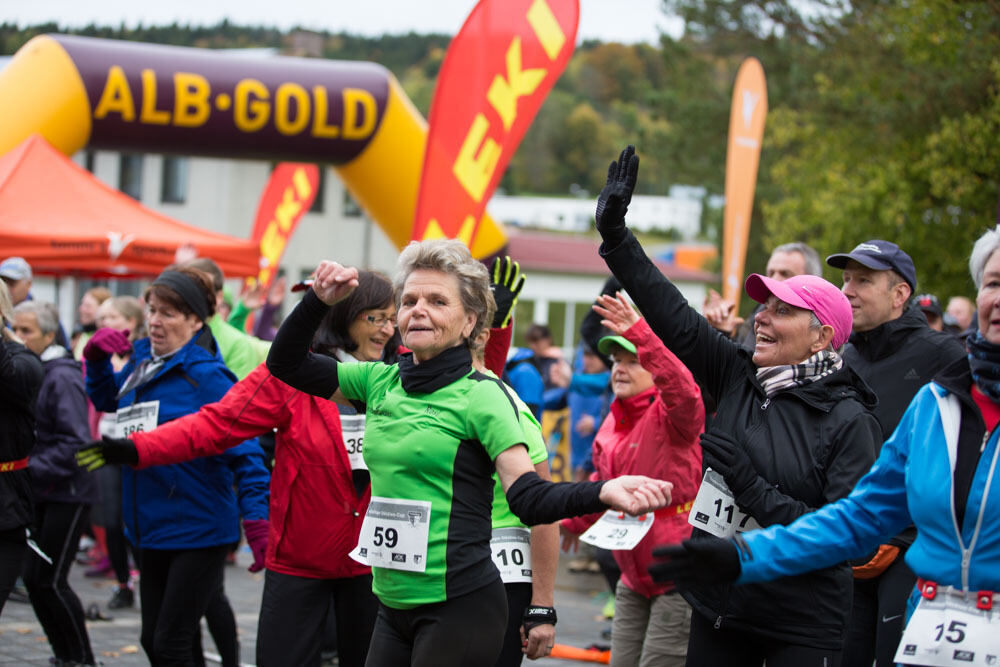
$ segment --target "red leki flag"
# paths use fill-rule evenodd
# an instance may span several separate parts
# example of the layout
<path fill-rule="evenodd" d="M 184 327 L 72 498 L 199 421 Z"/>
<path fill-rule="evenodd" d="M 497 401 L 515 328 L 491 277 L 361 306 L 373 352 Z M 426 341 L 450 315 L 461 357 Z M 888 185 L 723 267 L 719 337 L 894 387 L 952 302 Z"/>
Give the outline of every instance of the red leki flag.
<path fill-rule="evenodd" d="M 450 45 L 441 68 L 429 117 L 429 131 L 411 239 L 458 238 L 470 246 L 481 216 L 505 169 L 546 96 L 566 66 L 575 47 L 579 10 L 578 0 L 480 0 Z"/>
<path fill-rule="evenodd" d="M 317 193 L 319 181 L 319 169 L 316 164 L 302 163 L 280 163 L 275 168 L 259 202 L 251 240 L 260 243 L 260 269 L 256 279 L 258 284 L 266 289 L 275 278 L 285 248 L 301 217 L 310 209 Z"/>

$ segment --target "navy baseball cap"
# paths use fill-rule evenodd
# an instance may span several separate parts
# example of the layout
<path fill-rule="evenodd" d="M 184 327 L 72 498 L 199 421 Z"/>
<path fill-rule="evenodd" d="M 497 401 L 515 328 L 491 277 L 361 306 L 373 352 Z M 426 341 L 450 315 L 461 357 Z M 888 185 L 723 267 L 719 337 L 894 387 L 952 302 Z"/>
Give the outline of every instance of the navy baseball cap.
<path fill-rule="evenodd" d="M 915 291 L 916 283 L 916 276 L 914 264 L 910 256 L 893 243 L 887 241 L 875 239 L 866 241 L 859 244 L 850 252 L 830 255 L 826 259 L 827 264 L 835 268 L 844 269 L 849 260 L 853 260 L 870 269 L 877 270 L 894 270 L 911 287 L 911 291 Z"/>

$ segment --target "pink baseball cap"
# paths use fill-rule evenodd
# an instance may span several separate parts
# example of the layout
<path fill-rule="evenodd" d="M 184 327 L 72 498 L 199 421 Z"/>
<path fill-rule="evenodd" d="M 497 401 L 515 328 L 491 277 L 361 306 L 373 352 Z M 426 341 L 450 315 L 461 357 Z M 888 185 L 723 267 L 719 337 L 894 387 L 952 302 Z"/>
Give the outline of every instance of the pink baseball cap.
<path fill-rule="evenodd" d="M 745 290 L 750 297 L 760 303 L 765 303 L 771 294 L 787 304 L 812 311 L 822 324 L 832 326 L 834 330 L 832 345 L 837 349 L 846 342 L 851 332 L 853 324 L 852 310 L 849 301 L 839 288 L 821 277 L 806 274 L 795 276 L 784 281 L 775 280 L 759 274 L 752 274 L 746 279 Z"/>

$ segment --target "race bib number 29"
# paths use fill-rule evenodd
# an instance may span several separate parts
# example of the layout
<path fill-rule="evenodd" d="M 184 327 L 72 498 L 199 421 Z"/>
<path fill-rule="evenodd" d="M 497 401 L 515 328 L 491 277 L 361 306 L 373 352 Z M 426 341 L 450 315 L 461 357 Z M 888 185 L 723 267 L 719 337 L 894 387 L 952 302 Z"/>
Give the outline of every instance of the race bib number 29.
<path fill-rule="evenodd" d="M 429 523 L 431 508 L 430 502 L 372 496 L 360 533 L 358 544 L 349 555 L 356 561 L 375 567 L 420 572 L 425 572 L 428 547 Z"/>

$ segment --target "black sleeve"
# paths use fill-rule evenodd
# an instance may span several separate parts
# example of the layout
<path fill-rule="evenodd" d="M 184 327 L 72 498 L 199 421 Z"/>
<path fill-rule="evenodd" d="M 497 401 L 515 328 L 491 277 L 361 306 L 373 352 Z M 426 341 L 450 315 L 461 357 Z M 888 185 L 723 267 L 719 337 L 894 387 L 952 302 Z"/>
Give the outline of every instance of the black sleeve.
<path fill-rule="evenodd" d="M 310 352 L 310 346 L 315 332 L 329 308 L 310 289 L 281 325 L 270 348 L 266 362 L 268 369 L 275 377 L 296 389 L 315 396 L 330 398 L 339 387 L 336 358 Z"/>
<path fill-rule="evenodd" d="M 551 523 L 560 519 L 602 512 L 608 508 L 599 498 L 604 482 L 553 483 L 543 480 L 533 471 L 522 474 L 507 490 L 506 497 L 512 512 L 527 526 Z"/>
<path fill-rule="evenodd" d="M 591 307 L 585 316 L 580 326 L 581 337 L 586 343 L 601 359 L 607 368 L 611 369 L 611 362 L 609 358 L 598 351 L 597 344 L 601 338 L 611 334 L 610 330 L 601 325 L 601 318 Z M 606 281 L 600 294 L 612 296 L 621 289 L 621 285 L 615 276 L 611 276 Z"/>
<path fill-rule="evenodd" d="M 698 382 L 717 398 L 722 396 L 729 385 L 736 366 L 746 363 L 740 355 L 738 345 L 708 324 L 704 317 L 691 307 L 675 285 L 667 279 L 648 257 L 632 233 L 628 231 L 625 240 L 611 249 L 602 243 L 600 254 L 635 303 L 655 334 L 663 341 L 664 345 L 684 363 Z"/>
<path fill-rule="evenodd" d="M 6 341 L 0 333 L 0 398 L 6 403 L 21 409 L 30 410 L 34 415 L 36 399 L 44 376 L 43 367 L 38 357 L 18 343 Z"/>

